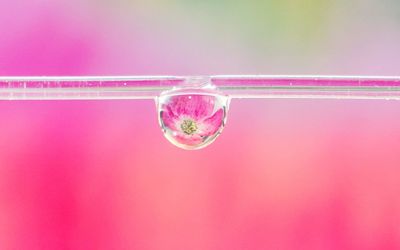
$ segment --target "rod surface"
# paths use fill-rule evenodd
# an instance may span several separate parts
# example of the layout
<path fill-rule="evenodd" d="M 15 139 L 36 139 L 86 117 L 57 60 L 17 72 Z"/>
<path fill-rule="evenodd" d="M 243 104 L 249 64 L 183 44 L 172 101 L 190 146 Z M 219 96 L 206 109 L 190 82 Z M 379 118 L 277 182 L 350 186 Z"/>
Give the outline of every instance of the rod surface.
<path fill-rule="evenodd" d="M 203 77 L 157 76 L 123 77 L 0 77 L 0 100 L 41 100 L 106 99 L 154 99 L 163 92 L 177 87 L 194 88 L 200 88 L 210 84 L 214 85 L 224 94 L 232 98 L 327 98 L 350 99 L 387 99 L 400 100 L 400 77 L 339 76 L 296 76 L 242 75 L 221 75 Z"/>

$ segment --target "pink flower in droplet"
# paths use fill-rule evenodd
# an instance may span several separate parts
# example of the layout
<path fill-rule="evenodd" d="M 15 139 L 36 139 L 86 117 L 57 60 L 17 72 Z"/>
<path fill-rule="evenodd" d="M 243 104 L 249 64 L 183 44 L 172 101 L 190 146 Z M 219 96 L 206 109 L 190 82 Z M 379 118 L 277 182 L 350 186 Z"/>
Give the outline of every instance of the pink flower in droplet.
<path fill-rule="evenodd" d="M 225 112 L 225 106 L 221 100 L 216 95 L 188 94 L 178 95 L 167 96 L 160 105 L 160 121 L 168 138 L 174 140 L 179 144 L 193 147 L 201 145 L 209 140 L 213 140 L 224 125 Z"/>

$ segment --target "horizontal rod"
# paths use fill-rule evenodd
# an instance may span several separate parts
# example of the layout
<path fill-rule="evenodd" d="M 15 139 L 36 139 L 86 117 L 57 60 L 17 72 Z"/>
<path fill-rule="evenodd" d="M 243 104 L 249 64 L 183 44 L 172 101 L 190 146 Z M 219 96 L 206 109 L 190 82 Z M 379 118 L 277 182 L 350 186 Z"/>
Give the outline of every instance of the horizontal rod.
<path fill-rule="evenodd" d="M 176 88 L 201 88 L 212 84 L 223 93 L 231 98 L 312 98 L 357 99 L 377 99 L 400 100 L 400 77 L 345 76 L 299 76 L 239 75 L 220 75 L 201 77 L 157 76 L 123 77 L 0 77 L 0 100 L 71 100 L 78 99 L 82 100 L 121 99 L 154 99 L 163 92 Z"/>

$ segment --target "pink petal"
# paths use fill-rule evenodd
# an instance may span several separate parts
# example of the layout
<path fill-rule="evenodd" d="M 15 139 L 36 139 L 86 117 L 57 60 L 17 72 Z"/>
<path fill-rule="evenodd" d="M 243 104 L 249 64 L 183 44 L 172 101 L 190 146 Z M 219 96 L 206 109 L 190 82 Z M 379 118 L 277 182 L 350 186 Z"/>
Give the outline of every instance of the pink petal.
<path fill-rule="evenodd" d="M 161 120 L 161 121 L 163 124 L 163 126 L 168 128 L 172 130 L 176 130 L 177 128 L 177 123 L 178 117 L 175 116 L 172 112 L 167 109 L 163 110 L 162 110 L 160 114 Z"/>
<path fill-rule="evenodd" d="M 174 137 L 176 141 L 182 144 L 190 146 L 194 146 L 199 144 L 203 142 L 203 136 L 202 138 L 199 134 L 187 135 L 183 133 L 179 133 Z"/>
<path fill-rule="evenodd" d="M 224 116 L 224 111 L 223 109 L 219 109 L 218 111 L 213 114 L 214 115 L 202 121 L 203 127 L 204 125 L 203 130 L 201 134 L 201 136 L 210 136 L 217 132 L 221 127 L 223 122 Z"/>
<path fill-rule="evenodd" d="M 165 104 L 166 108 L 170 109 L 172 113 L 176 116 L 180 116 L 184 115 L 193 118 L 193 120 L 200 120 L 212 114 L 214 108 L 215 98 L 214 96 L 193 94 L 194 95 L 177 95 L 170 98 L 169 102 Z"/>

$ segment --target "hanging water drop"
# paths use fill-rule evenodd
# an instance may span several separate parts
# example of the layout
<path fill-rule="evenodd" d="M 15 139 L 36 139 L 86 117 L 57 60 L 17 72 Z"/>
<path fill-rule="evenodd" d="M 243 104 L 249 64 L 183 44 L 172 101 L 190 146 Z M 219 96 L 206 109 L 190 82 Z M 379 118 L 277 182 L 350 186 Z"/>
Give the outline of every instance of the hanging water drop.
<path fill-rule="evenodd" d="M 165 136 L 171 143 L 181 148 L 190 150 L 202 148 L 212 143 L 222 131 L 225 126 L 228 106 L 228 97 L 221 94 L 213 88 L 204 88 L 202 89 L 184 89 L 169 91 L 162 94 L 157 100 L 157 106 L 160 125 Z"/>

